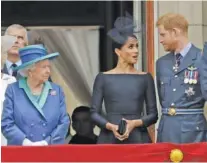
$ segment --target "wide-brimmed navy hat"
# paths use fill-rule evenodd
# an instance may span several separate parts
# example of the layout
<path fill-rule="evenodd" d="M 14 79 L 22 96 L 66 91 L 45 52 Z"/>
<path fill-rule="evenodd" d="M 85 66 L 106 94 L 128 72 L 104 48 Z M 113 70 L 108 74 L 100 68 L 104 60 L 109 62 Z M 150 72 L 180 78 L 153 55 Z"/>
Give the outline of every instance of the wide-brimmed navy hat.
<path fill-rule="evenodd" d="M 33 45 L 25 46 L 24 48 L 20 48 L 19 51 L 19 55 L 22 62 L 22 65 L 19 66 L 14 68 L 15 71 L 22 69 L 37 62 L 47 59 L 51 60 L 52 59 L 53 59 L 59 55 L 59 53 L 58 52 L 49 54 L 48 53 L 47 51 L 42 44 L 38 44 L 40 45 Z"/>

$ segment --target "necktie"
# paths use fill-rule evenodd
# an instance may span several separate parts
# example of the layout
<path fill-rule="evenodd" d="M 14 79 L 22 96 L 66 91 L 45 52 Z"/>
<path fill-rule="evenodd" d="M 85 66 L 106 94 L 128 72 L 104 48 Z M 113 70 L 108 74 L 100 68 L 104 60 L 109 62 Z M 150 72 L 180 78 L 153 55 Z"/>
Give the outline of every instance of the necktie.
<path fill-rule="evenodd" d="M 17 75 L 17 71 L 15 71 L 13 70 L 12 76 L 16 77 Z M 12 64 L 12 68 L 14 68 L 18 66 L 16 64 Z"/>
<path fill-rule="evenodd" d="M 180 64 L 180 61 L 182 57 L 183 56 L 179 53 L 178 53 L 174 56 L 176 56 L 176 64 L 179 68 Z"/>

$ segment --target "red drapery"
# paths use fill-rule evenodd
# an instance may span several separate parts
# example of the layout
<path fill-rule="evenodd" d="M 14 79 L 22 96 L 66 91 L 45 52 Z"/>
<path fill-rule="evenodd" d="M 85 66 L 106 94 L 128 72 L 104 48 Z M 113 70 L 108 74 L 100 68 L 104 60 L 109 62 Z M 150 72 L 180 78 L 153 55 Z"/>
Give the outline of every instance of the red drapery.
<path fill-rule="evenodd" d="M 14 146 L 2 147 L 2 162 L 168 162 L 173 161 L 170 159 L 180 159 L 181 155 L 183 155 L 182 162 L 207 162 L 207 143 L 183 144 L 178 144 L 161 143 L 159 144 L 121 145 L 73 145 L 57 146 L 35 147 L 18 147 Z M 174 152 L 176 148 L 178 152 Z"/>

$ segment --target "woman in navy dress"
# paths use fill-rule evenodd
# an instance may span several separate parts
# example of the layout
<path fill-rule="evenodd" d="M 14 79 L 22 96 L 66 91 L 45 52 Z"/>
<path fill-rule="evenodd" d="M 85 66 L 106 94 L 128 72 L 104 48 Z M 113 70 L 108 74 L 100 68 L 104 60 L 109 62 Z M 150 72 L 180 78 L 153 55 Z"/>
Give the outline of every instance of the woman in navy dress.
<path fill-rule="evenodd" d="M 138 71 L 133 65 L 137 63 L 138 57 L 138 42 L 137 38 L 133 34 L 133 28 L 127 28 L 131 25 L 128 17 L 122 19 L 118 18 L 115 23 L 115 28 L 108 32 L 109 36 L 114 40 L 115 49 L 114 47 L 115 52 L 118 57 L 118 61 L 116 67 L 111 70 L 106 72 L 102 72 L 97 75 L 94 83 L 93 90 L 91 110 L 91 116 L 93 120 L 101 129 L 101 131 L 98 139 L 98 143 L 117 144 L 144 143 L 150 143 L 151 141 L 150 137 L 147 131 L 147 127 L 152 126 L 150 125 L 155 124 L 158 118 L 154 81 L 152 77 L 149 73 Z M 118 132 L 118 123 L 123 119 L 127 122 L 126 132 L 121 136 Z M 106 116 L 101 115 L 101 107 L 104 100 L 106 111 Z M 144 110 L 144 103 L 146 103 L 146 115 L 142 114 Z"/>

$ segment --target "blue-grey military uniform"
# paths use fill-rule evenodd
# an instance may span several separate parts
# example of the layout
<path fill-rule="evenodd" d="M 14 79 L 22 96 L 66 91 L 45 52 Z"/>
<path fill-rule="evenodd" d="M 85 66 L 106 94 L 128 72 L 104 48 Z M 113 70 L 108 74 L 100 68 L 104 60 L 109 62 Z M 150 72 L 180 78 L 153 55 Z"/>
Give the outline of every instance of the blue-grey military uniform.
<path fill-rule="evenodd" d="M 159 59 L 156 64 L 156 69 L 157 85 L 159 97 L 162 109 L 162 114 L 158 129 L 157 142 L 185 143 L 202 142 L 207 142 L 207 122 L 204 115 L 204 110 L 203 110 L 205 102 L 207 99 L 207 54 L 202 55 L 201 51 L 196 47 L 190 43 L 179 53 L 183 56 L 182 57 L 180 64 L 178 68 L 176 68 L 176 63 L 174 51 L 169 53 Z M 207 48 L 207 44 L 205 44 L 205 48 Z"/>

